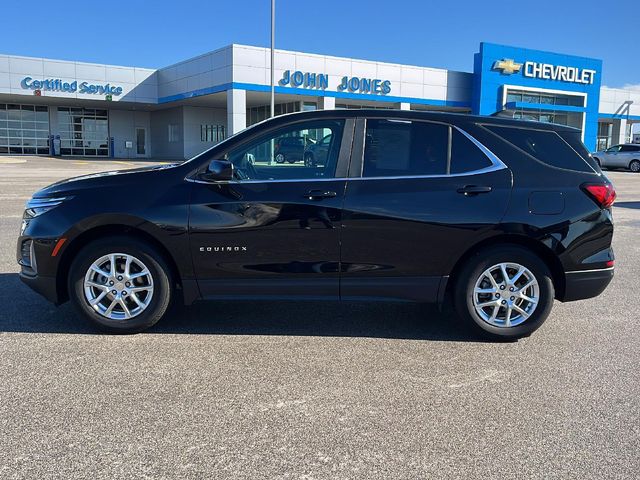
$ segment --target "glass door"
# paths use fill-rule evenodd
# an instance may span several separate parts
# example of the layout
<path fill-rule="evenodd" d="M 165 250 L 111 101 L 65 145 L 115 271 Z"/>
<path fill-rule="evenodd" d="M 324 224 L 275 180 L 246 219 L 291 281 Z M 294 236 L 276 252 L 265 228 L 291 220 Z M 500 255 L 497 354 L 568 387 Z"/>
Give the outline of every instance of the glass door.
<path fill-rule="evenodd" d="M 136 156 L 146 156 L 146 128 L 140 127 L 136 127 Z"/>

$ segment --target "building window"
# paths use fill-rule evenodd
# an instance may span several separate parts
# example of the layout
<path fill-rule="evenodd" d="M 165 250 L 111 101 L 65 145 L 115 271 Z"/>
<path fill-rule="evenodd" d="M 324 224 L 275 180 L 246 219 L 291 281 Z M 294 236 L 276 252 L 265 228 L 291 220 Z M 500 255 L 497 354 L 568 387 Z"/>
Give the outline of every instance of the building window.
<path fill-rule="evenodd" d="M 270 105 L 263 105 L 265 106 L 251 107 L 246 109 L 246 115 L 247 127 L 262 121 L 270 117 Z M 274 112 L 276 116 L 289 113 L 300 111 L 301 107 L 301 102 L 287 102 L 289 103 L 277 104 L 274 107 Z"/>
<path fill-rule="evenodd" d="M 389 105 L 382 105 L 378 104 L 366 105 L 342 104 L 338 103 L 334 106 L 336 110 L 349 109 L 370 109 L 387 110 L 395 108 Z"/>
<path fill-rule="evenodd" d="M 49 154 L 49 118 L 48 107 L 44 106 L 0 104 L 0 154 Z"/>
<path fill-rule="evenodd" d="M 219 125 L 201 124 L 201 142 L 217 143 L 225 139 L 225 125 Z"/>
<path fill-rule="evenodd" d="M 605 122 L 598 122 L 597 144 L 596 151 L 601 151 L 605 150 L 611 146 L 612 140 L 612 130 L 613 124 Z"/>
<path fill-rule="evenodd" d="M 555 94 L 544 93 L 543 92 L 509 89 L 507 90 L 506 102 L 520 102 L 534 104 L 557 105 L 567 106 L 584 107 L 585 96 L 579 95 Z"/>
<path fill-rule="evenodd" d="M 580 129 L 582 128 L 582 124 L 583 114 L 580 112 L 566 112 L 530 109 L 516 109 L 513 113 L 513 118 L 517 119 L 565 125 Z"/>
<path fill-rule="evenodd" d="M 61 142 L 60 155 L 87 156 L 108 156 L 109 152 L 108 147 L 109 138 L 108 119 L 108 110 L 74 107 L 57 107 L 58 126 Z"/>
<path fill-rule="evenodd" d="M 179 134 L 179 126 L 176 124 L 169 124 L 168 127 L 168 142 L 178 142 L 180 141 Z"/>

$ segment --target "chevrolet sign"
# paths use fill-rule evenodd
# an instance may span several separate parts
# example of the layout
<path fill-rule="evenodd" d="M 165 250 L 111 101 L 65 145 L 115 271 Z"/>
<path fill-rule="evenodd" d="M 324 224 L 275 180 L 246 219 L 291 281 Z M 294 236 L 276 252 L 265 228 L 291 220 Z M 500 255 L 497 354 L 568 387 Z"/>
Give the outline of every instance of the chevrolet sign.
<path fill-rule="evenodd" d="M 511 59 L 506 58 L 494 62 L 492 69 L 501 71 L 502 75 L 510 75 L 521 72 L 525 77 L 536 78 L 547 80 L 559 81 L 589 85 L 593 84 L 596 70 L 574 67 L 527 61 L 523 63 L 518 63 Z"/>
<path fill-rule="evenodd" d="M 593 84 L 596 70 L 549 64 L 525 61 L 523 75 L 528 77 L 552 80 L 583 84 Z"/>

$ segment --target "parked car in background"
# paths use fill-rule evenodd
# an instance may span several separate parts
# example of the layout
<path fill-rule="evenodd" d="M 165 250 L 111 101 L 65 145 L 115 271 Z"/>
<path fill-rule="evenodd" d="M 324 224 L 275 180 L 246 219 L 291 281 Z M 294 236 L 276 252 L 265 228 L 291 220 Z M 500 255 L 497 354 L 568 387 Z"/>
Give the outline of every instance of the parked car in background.
<path fill-rule="evenodd" d="M 276 139 L 274 154 L 275 162 L 281 164 L 287 162 L 292 164 L 303 160 L 304 156 L 306 142 L 304 137 L 291 136 L 289 137 L 283 137 Z"/>
<path fill-rule="evenodd" d="M 621 144 L 619 145 L 615 145 L 603 151 L 592 153 L 593 159 L 603 168 L 621 168 L 628 169 L 636 173 L 640 172 L 640 144 Z"/>
<path fill-rule="evenodd" d="M 164 317 L 172 301 L 189 304 L 199 299 L 236 301 L 255 299 L 388 300 L 442 303 L 451 300 L 461 321 L 491 338 L 514 339 L 532 334 L 546 320 L 556 299 L 565 302 L 598 296 L 606 288 L 614 273 L 612 206 L 616 191 L 582 144 L 579 131 L 570 127 L 498 118 L 429 112 L 366 110 L 324 110 L 279 116 L 246 129 L 182 164 L 91 175 L 59 182 L 37 191 L 27 203 L 16 248 L 21 280 L 56 304 L 70 300 L 84 318 L 103 329 L 121 333 L 143 331 Z M 302 157 L 306 138 L 322 139 L 313 152 L 328 144 L 323 166 L 285 163 Z M 285 158 L 280 164 L 248 161 L 277 149 Z"/>
<path fill-rule="evenodd" d="M 333 134 L 328 134 L 320 140 L 307 146 L 304 155 L 304 159 L 305 165 L 309 167 L 318 166 L 324 166 L 326 163 L 332 143 Z"/>

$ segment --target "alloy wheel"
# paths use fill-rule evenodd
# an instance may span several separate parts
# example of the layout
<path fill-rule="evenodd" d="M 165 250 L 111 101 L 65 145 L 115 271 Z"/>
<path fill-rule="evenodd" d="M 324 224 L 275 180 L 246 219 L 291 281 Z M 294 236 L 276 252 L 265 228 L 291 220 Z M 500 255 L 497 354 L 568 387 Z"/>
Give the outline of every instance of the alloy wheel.
<path fill-rule="evenodd" d="M 508 262 L 496 264 L 485 270 L 479 277 L 474 285 L 473 298 L 474 309 L 480 318 L 485 322 L 493 326 L 507 328 L 519 325 L 526 321 L 534 312 L 540 300 L 540 289 L 537 279 L 530 270 L 520 264 Z"/>
<path fill-rule="evenodd" d="M 84 278 L 84 294 L 87 302 L 100 315 L 111 320 L 127 320 L 141 314 L 150 304 L 154 291 L 153 278 L 150 271 L 142 261 L 131 255 L 123 253 L 112 253 L 103 256 L 94 261 L 88 269 Z"/>

